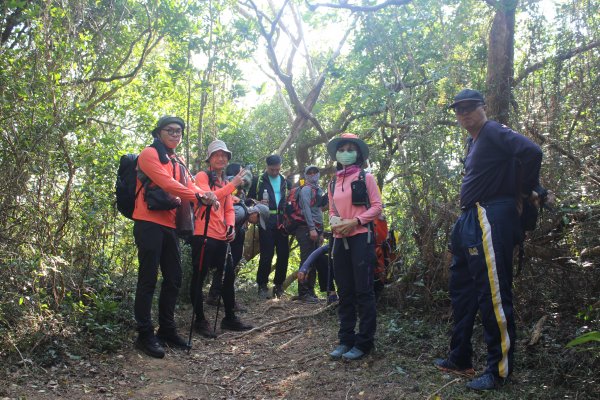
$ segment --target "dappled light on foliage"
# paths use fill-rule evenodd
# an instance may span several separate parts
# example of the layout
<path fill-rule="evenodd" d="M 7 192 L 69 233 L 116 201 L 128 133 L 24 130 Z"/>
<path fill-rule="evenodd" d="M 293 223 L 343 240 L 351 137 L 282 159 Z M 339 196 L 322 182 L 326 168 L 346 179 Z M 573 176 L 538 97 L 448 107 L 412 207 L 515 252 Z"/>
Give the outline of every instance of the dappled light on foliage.
<path fill-rule="evenodd" d="M 458 202 L 466 135 L 447 108 L 456 92 L 467 86 L 483 91 L 496 116 L 543 148 L 542 184 L 557 195 L 556 206 L 542 212 L 538 228 L 525 240 L 525 265 L 514 281 L 517 330 L 516 384 L 499 398 L 593 398 L 598 396 L 600 309 L 600 105 L 600 3 L 583 0 L 559 2 L 552 20 L 543 12 L 547 2 L 462 0 L 366 1 L 151 0 L 7 1 L 0 4 L 0 344 L 0 397 L 21 395 L 3 384 L 16 376 L 33 375 L 94 364 L 102 376 L 113 360 L 122 374 L 114 383 L 122 397 L 139 397 L 149 392 L 128 393 L 119 382 L 144 381 L 127 366 L 145 367 L 131 348 L 133 301 L 138 260 L 130 221 L 119 215 L 114 205 L 114 184 L 120 155 L 139 152 L 152 141 L 150 132 L 161 115 L 179 115 L 187 124 L 180 152 L 194 173 L 203 168 L 207 144 L 218 137 L 226 142 L 236 162 L 253 165 L 255 175 L 263 170 L 265 157 L 278 151 L 283 158 L 282 173 L 295 179 L 307 164 L 319 165 L 326 181 L 335 169 L 324 148 L 327 141 L 345 131 L 356 133 L 371 147 L 370 167 L 381 188 L 388 225 L 397 233 L 399 258 L 393 265 L 388 286 L 380 300 L 376 355 L 357 370 L 321 360 L 335 340 L 335 319 L 328 312 L 308 318 L 307 326 L 286 325 L 255 336 L 206 351 L 223 365 L 225 392 L 206 383 L 215 396 L 297 398 L 294 389 L 333 398 L 391 398 L 399 392 L 411 397 L 471 398 L 462 385 L 430 372 L 432 358 L 446 354 L 451 315 L 448 292 L 449 233 L 460 211 Z M 266 323 L 296 313 L 287 302 L 263 304 L 251 301 L 253 319 Z M 184 279 L 178 314 L 182 329 L 188 323 L 190 256 L 183 245 Z M 256 260 L 248 260 L 240 273 L 239 288 L 245 297 L 253 295 Z M 265 372 L 279 367 L 267 359 L 274 348 L 287 369 L 270 380 Z M 185 359 L 202 386 L 198 354 Z M 293 250 L 288 274 L 295 272 L 299 255 Z M 475 347 L 484 355 L 481 332 L 477 330 Z M 311 379 L 326 388 L 325 394 L 307 383 Z M 191 376 L 178 383 L 186 387 L 194 384 Z M 153 370 L 163 380 L 175 379 Z M 347 378 L 354 373 L 361 378 L 354 382 Z"/>

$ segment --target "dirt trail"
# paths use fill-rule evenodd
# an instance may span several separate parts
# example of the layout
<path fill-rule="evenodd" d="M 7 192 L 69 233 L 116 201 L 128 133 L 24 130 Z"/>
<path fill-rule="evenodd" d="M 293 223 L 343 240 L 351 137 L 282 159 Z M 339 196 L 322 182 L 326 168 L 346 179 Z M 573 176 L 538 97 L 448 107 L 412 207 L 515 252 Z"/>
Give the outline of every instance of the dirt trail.
<path fill-rule="evenodd" d="M 165 359 L 153 359 L 134 349 L 132 343 L 115 354 L 94 355 L 82 360 L 70 360 L 67 364 L 42 372 L 21 373 L 1 393 L 9 398 L 46 399 L 64 398 L 69 399 L 262 399 L 373 399 L 426 398 L 451 379 L 438 376 L 439 381 L 422 387 L 416 384 L 415 377 L 399 366 L 399 354 L 379 349 L 361 361 L 349 363 L 330 360 L 327 354 L 336 344 L 337 319 L 335 309 L 328 309 L 313 317 L 302 317 L 269 326 L 262 330 L 244 334 L 225 332 L 213 340 L 194 335 L 193 348 L 190 353 L 168 348 Z M 244 300 L 249 312 L 240 314 L 243 319 L 259 326 L 295 316 L 311 314 L 323 308 L 325 304 L 303 304 L 289 299 L 261 301 L 252 298 Z M 191 310 L 184 308 L 177 312 L 181 332 L 186 334 Z M 214 318 L 215 307 L 206 307 L 208 319 Z"/>

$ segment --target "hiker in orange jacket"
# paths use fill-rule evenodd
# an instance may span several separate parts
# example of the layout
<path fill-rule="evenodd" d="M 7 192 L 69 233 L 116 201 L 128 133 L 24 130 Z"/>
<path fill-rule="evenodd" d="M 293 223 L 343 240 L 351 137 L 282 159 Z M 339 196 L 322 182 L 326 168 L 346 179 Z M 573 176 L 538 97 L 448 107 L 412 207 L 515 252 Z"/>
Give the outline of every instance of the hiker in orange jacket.
<path fill-rule="evenodd" d="M 181 162 L 175 153 L 175 149 L 181 142 L 185 125 L 183 120 L 177 117 L 167 116 L 161 118 L 152 132 L 154 143 L 142 151 L 138 157 L 138 175 L 136 191 L 137 195 L 133 214 L 135 243 L 138 249 L 139 266 L 134 308 L 134 313 L 137 325 L 138 336 L 135 346 L 152 357 L 160 358 L 164 357 L 164 343 L 181 348 L 187 348 L 187 342 L 177 334 L 174 318 L 174 312 L 176 301 L 182 281 L 182 274 L 179 241 L 175 231 L 175 222 L 176 208 L 183 201 L 207 204 L 215 204 L 216 196 L 195 186 L 187 169 L 180 167 Z M 159 300 L 158 320 L 159 328 L 155 337 L 151 314 L 152 301 L 157 279 L 157 275 L 159 264 L 163 280 Z M 185 181 L 186 185 L 179 182 Z"/>
<path fill-rule="evenodd" d="M 190 292 L 196 316 L 194 327 L 199 334 L 208 338 L 215 338 L 216 334 L 204 316 L 202 286 L 210 268 L 225 268 L 221 294 L 223 299 L 225 316 L 221 322 L 221 329 L 225 330 L 242 331 L 252 329 L 252 326 L 241 321 L 235 314 L 235 294 L 234 287 L 235 273 L 233 263 L 227 260 L 227 253 L 231 251 L 229 245 L 235 238 L 235 215 L 232 194 L 241 183 L 245 173 L 244 168 L 228 183 L 225 174 L 225 169 L 231 157 L 231 153 L 224 142 L 220 140 L 215 140 L 208 145 L 206 161 L 209 169 L 199 172 L 196 176 L 196 181 L 199 187 L 213 192 L 222 206 L 220 209 L 197 212 L 194 233 L 192 240 L 192 284 Z"/>

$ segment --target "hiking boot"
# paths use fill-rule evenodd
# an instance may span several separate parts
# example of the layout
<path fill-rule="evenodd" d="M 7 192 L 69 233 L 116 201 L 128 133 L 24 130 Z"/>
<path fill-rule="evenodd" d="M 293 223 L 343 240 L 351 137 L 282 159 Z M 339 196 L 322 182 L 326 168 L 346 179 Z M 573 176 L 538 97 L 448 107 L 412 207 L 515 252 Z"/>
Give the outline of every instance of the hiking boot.
<path fill-rule="evenodd" d="M 218 306 L 218 305 L 220 301 L 220 295 L 211 293 L 209 293 L 205 301 L 206 304 L 213 306 Z"/>
<path fill-rule="evenodd" d="M 440 370 L 446 372 L 454 373 L 455 374 L 468 377 L 472 377 L 476 374 L 472 367 L 462 368 L 457 365 L 453 362 L 448 359 L 443 359 L 439 358 L 434 360 L 434 366 Z"/>
<path fill-rule="evenodd" d="M 340 344 L 330 353 L 329 354 L 331 358 L 335 359 L 339 359 L 341 358 L 343 354 L 347 353 L 351 348 L 351 347 L 346 345 Z"/>
<path fill-rule="evenodd" d="M 259 299 L 264 299 L 262 300 L 270 299 L 269 291 L 266 285 L 259 285 L 258 290 L 258 295 Z"/>
<path fill-rule="evenodd" d="M 217 336 L 215 332 L 206 319 L 200 319 L 202 320 L 197 320 L 194 324 L 194 329 L 195 329 L 197 333 L 206 338 L 216 338 Z"/>
<path fill-rule="evenodd" d="M 159 341 L 153 333 L 149 333 L 147 334 L 140 334 L 135 342 L 135 347 L 143 352 L 148 355 L 155 358 L 164 358 L 165 354 L 164 348 L 160 345 Z"/>
<path fill-rule="evenodd" d="M 237 317 L 230 318 L 226 317 L 222 319 L 221 324 L 221 330 L 240 331 L 245 331 L 253 329 L 252 325 L 244 323 Z"/>
<path fill-rule="evenodd" d="M 342 359 L 346 361 L 351 361 L 358 360 L 365 356 L 366 354 L 367 353 L 361 350 L 356 347 L 354 347 L 347 352 L 343 354 L 342 355 Z"/>
<path fill-rule="evenodd" d="M 272 292 L 273 294 L 273 298 L 281 298 L 283 295 L 284 291 L 282 285 L 274 285 Z"/>
<path fill-rule="evenodd" d="M 303 303 L 312 304 L 320 303 L 319 302 L 319 298 L 314 295 L 308 294 L 297 297 L 299 298 L 297 299 Z"/>
<path fill-rule="evenodd" d="M 187 350 L 186 349 L 190 348 L 190 347 L 185 339 L 179 335 L 175 329 L 161 330 L 159 327 L 156 337 L 163 345 L 167 344 L 169 346 Z"/>
<path fill-rule="evenodd" d="M 503 385 L 505 380 L 501 378 L 497 377 L 491 373 L 484 373 L 484 374 L 472 380 L 466 384 L 467 388 L 480 391 L 491 390 L 497 389 L 499 386 Z"/>

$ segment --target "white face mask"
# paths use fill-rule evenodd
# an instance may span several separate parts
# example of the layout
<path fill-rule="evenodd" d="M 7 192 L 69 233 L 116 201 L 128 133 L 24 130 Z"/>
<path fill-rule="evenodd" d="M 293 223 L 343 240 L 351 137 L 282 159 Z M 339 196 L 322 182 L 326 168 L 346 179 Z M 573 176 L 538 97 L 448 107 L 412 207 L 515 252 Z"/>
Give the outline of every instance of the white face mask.
<path fill-rule="evenodd" d="M 336 153 L 336 160 L 341 164 L 344 166 L 352 165 L 352 164 L 356 163 L 357 157 L 357 151 L 345 151 L 343 152 L 338 150 Z"/>

